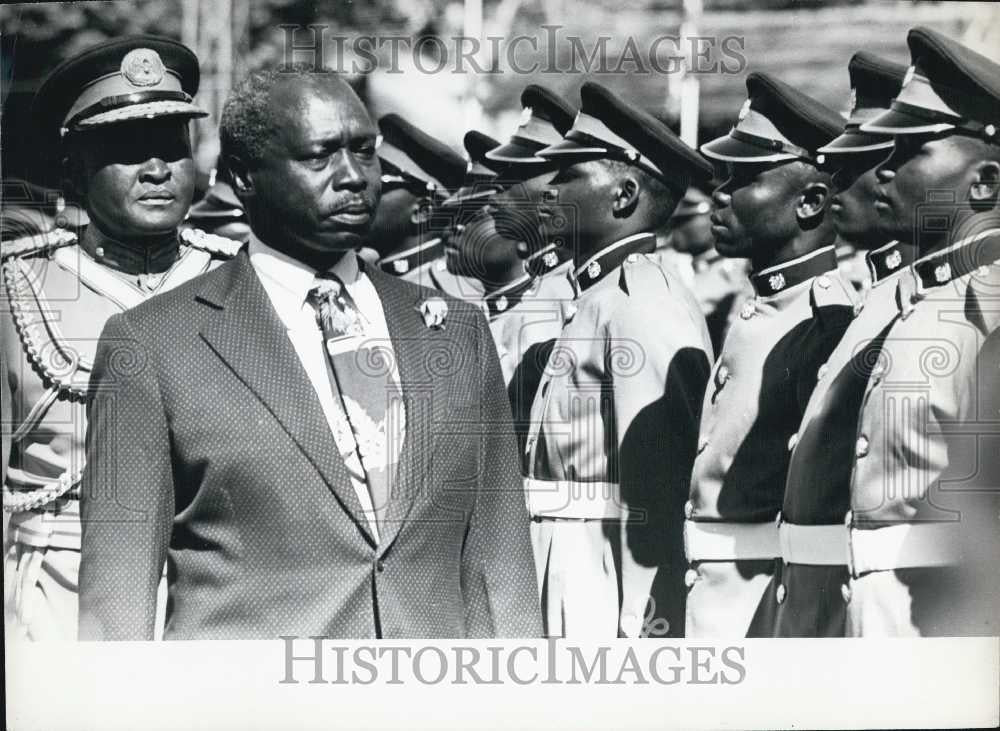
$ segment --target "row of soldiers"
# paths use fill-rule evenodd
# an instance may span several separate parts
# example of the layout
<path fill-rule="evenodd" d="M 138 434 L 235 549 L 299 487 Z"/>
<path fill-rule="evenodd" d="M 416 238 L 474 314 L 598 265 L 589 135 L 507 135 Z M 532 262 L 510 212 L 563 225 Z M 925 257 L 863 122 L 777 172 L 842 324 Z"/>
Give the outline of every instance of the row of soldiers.
<path fill-rule="evenodd" d="M 382 196 L 363 256 L 387 273 L 482 304 L 490 323 L 515 418 L 546 635 L 585 638 L 656 636 L 815 636 L 997 633 L 998 465 L 1000 278 L 1000 66 L 931 29 L 909 32 L 910 67 L 859 51 L 848 66 L 852 90 L 848 119 L 767 73 L 746 78 L 747 98 L 730 133 L 694 151 L 657 118 L 595 83 L 583 84 L 579 108 L 539 85 L 523 90 L 521 122 L 504 144 L 474 130 L 464 137 L 465 157 L 395 114 L 379 119 Z M 143 253 L 88 226 L 78 235 L 62 230 L 4 247 L 3 345 L 14 415 L 5 415 L 5 509 L 11 516 L 5 592 L 9 618 L 32 638 L 75 634 L 79 535 L 77 490 L 86 428 L 83 406 L 92 354 L 67 359 L 65 341 L 95 343 L 107 317 L 235 256 L 240 242 L 189 227 L 193 221 L 240 236 L 240 203 L 220 184 L 183 220 L 190 198 L 157 209 L 158 222 L 136 222 Z M 179 44 L 145 38 L 178 73 L 178 106 L 197 92 L 197 60 Z M 76 186 L 86 186 L 91 220 L 103 216 L 98 151 L 70 149 Z M 845 245 L 862 251 L 869 277 L 860 288 L 843 272 L 837 251 Z M 39 99 L 71 95 L 82 110 L 91 102 L 72 73 L 43 88 Z M 177 135 L 177 109 L 166 119 L 150 119 L 156 134 Z"/>

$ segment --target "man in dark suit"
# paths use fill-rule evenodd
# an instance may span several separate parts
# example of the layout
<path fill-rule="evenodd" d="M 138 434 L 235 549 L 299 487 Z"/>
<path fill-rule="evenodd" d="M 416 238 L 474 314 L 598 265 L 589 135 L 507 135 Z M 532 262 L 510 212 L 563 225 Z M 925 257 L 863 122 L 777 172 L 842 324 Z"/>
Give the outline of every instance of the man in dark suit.
<path fill-rule="evenodd" d="M 534 636 L 540 634 L 539 609 L 509 406 L 487 323 L 478 308 L 382 273 L 360 262 L 352 251 L 364 242 L 380 194 L 376 127 L 348 85 L 334 75 L 297 67 L 254 73 L 233 92 L 221 120 L 222 150 L 236 191 L 247 210 L 253 234 L 245 252 L 212 274 L 108 321 L 94 367 L 87 470 L 84 476 L 80 638 L 89 639 L 151 639 L 156 585 L 164 560 L 170 577 L 166 639 L 267 638 L 288 635 L 358 638 Z"/>

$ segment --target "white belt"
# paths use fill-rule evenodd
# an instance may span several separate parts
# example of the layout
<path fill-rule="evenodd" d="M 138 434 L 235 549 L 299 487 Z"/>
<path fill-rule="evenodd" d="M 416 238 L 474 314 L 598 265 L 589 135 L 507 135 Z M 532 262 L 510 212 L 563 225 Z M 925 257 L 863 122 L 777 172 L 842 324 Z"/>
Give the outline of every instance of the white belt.
<path fill-rule="evenodd" d="M 836 525 L 799 525 L 783 522 L 778 527 L 782 558 L 786 564 L 847 565 L 855 577 L 868 572 L 911 568 L 945 566 L 957 563 L 961 557 L 961 523 L 902 523 L 864 530 L 844 524 Z"/>
<path fill-rule="evenodd" d="M 777 522 L 755 523 L 708 522 L 703 521 L 685 520 L 684 527 L 684 541 L 686 558 L 689 562 L 702 561 L 766 560 L 781 557 Z"/>
<path fill-rule="evenodd" d="M 528 512 L 530 518 L 591 520 L 612 519 L 623 519 L 627 513 L 621 502 L 619 485 L 615 483 L 544 480 L 529 477 L 524 480 L 525 493 Z"/>
<path fill-rule="evenodd" d="M 38 548 L 51 548 L 67 549 L 79 551 L 81 546 L 81 524 L 78 509 L 55 514 L 50 512 L 22 513 L 12 514 L 10 518 L 11 539 L 12 543 L 31 546 Z"/>

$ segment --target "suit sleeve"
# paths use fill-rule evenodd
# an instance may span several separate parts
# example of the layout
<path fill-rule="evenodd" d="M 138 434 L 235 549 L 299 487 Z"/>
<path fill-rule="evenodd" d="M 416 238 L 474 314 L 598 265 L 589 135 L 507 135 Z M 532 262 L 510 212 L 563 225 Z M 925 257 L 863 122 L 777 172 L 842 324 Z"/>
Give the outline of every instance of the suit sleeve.
<path fill-rule="evenodd" d="M 540 607 L 528 528 L 528 521 L 510 406 L 498 359 L 486 321 L 481 313 L 476 313 L 476 344 L 479 370 L 482 438 L 477 497 L 468 528 L 461 561 L 461 578 L 465 603 L 467 633 L 469 637 L 538 637 L 542 635 Z"/>
<path fill-rule="evenodd" d="M 666 619 L 670 636 L 683 636 L 684 588 L 683 514 L 696 447 L 702 400 L 710 366 L 708 356 L 684 319 L 688 316 L 678 307 L 662 307 L 663 298 L 658 298 L 657 311 L 645 309 L 651 305 L 633 299 L 609 320 L 605 363 L 613 385 L 613 410 L 618 451 L 618 472 L 622 501 L 629 517 L 621 523 L 622 604 L 619 631 L 623 636 L 637 636 L 642 629 L 648 601 L 652 597 L 656 619 Z M 659 318 L 674 318 L 676 324 L 651 336 L 649 322 Z M 650 633 L 664 633 L 653 626 Z"/>
<path fill-rule="evenodd" d="M 153 640 L 157 589 L 170 536 L 174 505 L 174 496 L 169 435 L 152 352 L 134 332 L 124 314 L 110 318 L 102 334 L 95 359 L 88 410 L 87 459 L 81 489 L 82 554 L 79 582 L 80 588 L 79 638 L 83 640 Z"/>

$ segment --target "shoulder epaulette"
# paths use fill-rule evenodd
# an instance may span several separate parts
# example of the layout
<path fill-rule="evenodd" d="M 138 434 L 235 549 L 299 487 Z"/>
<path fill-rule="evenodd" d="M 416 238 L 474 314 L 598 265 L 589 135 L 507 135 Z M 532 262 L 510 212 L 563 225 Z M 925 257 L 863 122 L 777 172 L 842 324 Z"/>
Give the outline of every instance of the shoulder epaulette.
<path fill-rule="evenodd" d="M 46 253 L 65 246 L 77 243 L 78 238 L 75 233 L 66 229 L 57 228 L 48 232 L 35 234 L 0 243 L 0 260 L 6 260 L 10 258 Z"/>
<path fill-rule="evenodd" d="M 196 228 L 186 228 L 181 230 L 180 237 L 186 245 L 213 255 L 231 258 L 235 256 L 243 246 L 242 242 L 206 232 Z"/>
<path fill-rule="evenodd" d="M 852 285 L 850 285 L 838 271 L 834 270 L 814 277 L 811 286 L 811 302 L 816 316 L 821 316 L 826 308 L 835 307 L 841 307 L 854 308 L 860 301 L 861 297 Z"/>

